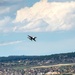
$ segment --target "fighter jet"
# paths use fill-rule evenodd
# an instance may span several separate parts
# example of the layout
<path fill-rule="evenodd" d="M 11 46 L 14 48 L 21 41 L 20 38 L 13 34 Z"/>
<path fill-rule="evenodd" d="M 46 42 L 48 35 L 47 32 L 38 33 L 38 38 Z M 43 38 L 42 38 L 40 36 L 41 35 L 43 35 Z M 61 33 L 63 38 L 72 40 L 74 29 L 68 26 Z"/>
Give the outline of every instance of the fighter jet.
<path fill-rule="evenodd" d="M 33 37 L 29 35 L 28 34 L 28 38 L 32 41 L 32 40 L 37 41 L 35 39 L 38 37 Z"/>

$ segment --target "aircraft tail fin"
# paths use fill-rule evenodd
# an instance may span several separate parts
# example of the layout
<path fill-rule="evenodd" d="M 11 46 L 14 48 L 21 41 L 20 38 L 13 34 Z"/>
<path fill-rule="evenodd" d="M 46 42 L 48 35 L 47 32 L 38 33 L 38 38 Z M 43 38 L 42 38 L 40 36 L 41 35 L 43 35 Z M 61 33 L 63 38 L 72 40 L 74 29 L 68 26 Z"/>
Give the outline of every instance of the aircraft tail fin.
<path fill-rule="evenodd" d="M 36 41 L 37 36 L 36 38 L 35 36 L 33 40 Z"/>

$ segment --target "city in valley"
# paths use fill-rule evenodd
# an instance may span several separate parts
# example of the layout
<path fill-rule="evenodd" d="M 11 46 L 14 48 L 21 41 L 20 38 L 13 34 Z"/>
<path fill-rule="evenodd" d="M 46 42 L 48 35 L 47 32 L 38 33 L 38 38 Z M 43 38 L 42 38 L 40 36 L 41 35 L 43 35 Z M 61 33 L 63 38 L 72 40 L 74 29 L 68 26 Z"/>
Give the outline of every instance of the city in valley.
<path fill-rule="evenodd" d="M 0 75 L 75 75 L 75 53 L 73 52 L 74 53 L 70 53 L 56 54 L 44 56 L 12 56 L 4 57 L 0 57 Z"/>

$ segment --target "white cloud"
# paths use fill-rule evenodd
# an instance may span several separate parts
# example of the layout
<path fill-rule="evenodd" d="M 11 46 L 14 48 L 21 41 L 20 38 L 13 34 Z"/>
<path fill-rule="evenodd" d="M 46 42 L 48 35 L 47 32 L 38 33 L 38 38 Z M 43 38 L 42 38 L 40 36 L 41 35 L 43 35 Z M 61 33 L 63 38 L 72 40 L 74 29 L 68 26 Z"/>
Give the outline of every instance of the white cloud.
<path fill-rule="evenodd" d="M 2 14 L 6 14 L 6 13 L 10 12 L 10 7 L 0 7 L 0 16 Z"/>
<path fill-rule="evenodd" d="M 13 1 L 7 0 L 0 0 L 0 3 L 6 2 L 11 3 L 20 2 L 24 0 L 11 0 Z"/>
<path fill-rule="evenodd" d="M 17 11 L 15 22 L 21 22 L 21 23 L 25 21 L 28 22 L 27 24 L 19 26 L 20 27 L 15 27 L 16 29 L 14 30 L 18 29 L 16 30 L 23 31 L 49 31 L 64 30 L 68 30 L 72 28 L 73 26 L 74 28 L 75 21 L 74 23 L 75 15 L 75 2 L 62 2 L 64 3 L 60 2 L 47 2 L 47 0 L 41 0 L 41 1 L 36 3 L 31 7 L 26 7 L 21 9 Z"/>
<path fill-rule="evenodd" d="M 12 19 L 9 17 L 7 16 L 2 19 L 0 19 L 0 32 L 9 32 L 13 30 L 13 26 L 11 25 L 12 23 Z"/>
<path fill-rule="evenodd" d="M 16 44 L 23 42 L 21 41 L 14 41 L 10 42 L 0 43 L 0 46 L 4 46 Z"/>
<path fill-rule="evenodd" d="M 6 24 L 10 22 L 11 18 L 7 16 L 8 17 L 4 17 L 4 18 L 0 20 L 0 26 L 4 26 Z"/>

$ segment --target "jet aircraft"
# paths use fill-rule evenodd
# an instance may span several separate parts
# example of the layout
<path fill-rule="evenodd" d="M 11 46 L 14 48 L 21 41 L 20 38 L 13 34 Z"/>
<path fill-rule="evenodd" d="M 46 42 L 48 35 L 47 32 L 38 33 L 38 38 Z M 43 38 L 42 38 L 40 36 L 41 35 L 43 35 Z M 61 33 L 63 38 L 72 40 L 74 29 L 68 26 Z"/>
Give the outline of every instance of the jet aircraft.
<path fill-rule="evenodd" d="M 32 41 L 33 39 L 35 42 L 37 37 L 33 37 L 29 35 L 28 34 L 28 38 Z"/>

